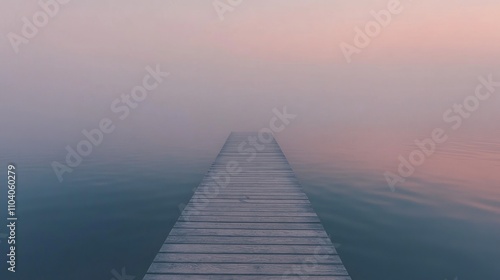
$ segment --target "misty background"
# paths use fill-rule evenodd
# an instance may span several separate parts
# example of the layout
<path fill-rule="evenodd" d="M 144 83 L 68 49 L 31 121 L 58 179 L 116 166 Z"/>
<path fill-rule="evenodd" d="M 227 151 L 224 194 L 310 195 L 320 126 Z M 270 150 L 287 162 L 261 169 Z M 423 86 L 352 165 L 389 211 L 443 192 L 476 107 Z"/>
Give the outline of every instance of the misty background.
<path fill-rule="evenodd" d="M 20 35 L 24 16 L 30 19 L 40 8 L 37 1 L 2 0 L 0 16 L 0 164 L 16 163 L 19 170 L 19 272 L 14 279 L 102 279 L 111 279 L 111 271 L 123 267 L 138 278 L 143 275 L 180 214 L 179 205 L 187 203 L 231 131 L 256 131 L 269 126 L 274 107 L 298 116 L 276 137 L 333 242 L 353 279 L 497 279 L 500 239 L 500 176 L 500 149 L 498 124 L 500 120 L 500 89 L 454 132 L 443 120 L 443 113 L 475 92 L 479 76 L 492 75 L 500 81 L 500 17 L 500 2 L 493 0 L 400 1 L 403 9 L 360 54 L 354 54 L 348 64 L 339 46 L 342 42 L 353 44 L 356 27 L 362 28 L 373 18 L 369 12 L 385 9 L 389 0 L 244 0 L 221 20 L 210 0 L 100 0 L 70 1 L 26 44 L 21 44 L 16 55 L 7 36 L 12 32 Z M 396 192 L 391 192 L 384 177 L 384 171 L 396 172 L 400 155 L 406 156 L 415 149 L 414 140 L 428 138 L 434 128 L 443 128 L 450 137 Z M 59 183 L 51 167 L 52 161 L 64 162 L 68 145 L 73 148 L 84 138 L 82 130 L 96 129 L 103 118 L 111 118 L 117 128 L 71 173 L 65 173 L 64 182 Z M 147 66 L 157 66 L 171 75 L 122 121 L 110 109 L 112 102 L 142 82 Z M 0 171 L 0 192 L 6 194 L 6 172 Z"/>
<path fill-rule="evenodd" d="M 500 4 L 494 1 L 401 1 L 404 10 L 359 54 L 353 54 L 353 63 L 347 64 L 338 45 L 342 42 L 353 44 L 355 26 L 361 27 L 372 18 L 369 12 L 384 9 L 388 1 L 244 1 L 220 21 L 211 1 L 69 1 L 29 43 L 21 45 L 19 54 L 15 54 L 6 36 L 1 37 L 1 96 L 0 124 L 2 128 L 2 148 L 16 146 L 25 150 L 63 147 L 81 139 L 81 130 L 96 128 L 100 119 L 112 115 L 109 108 L 112 101 L 141 83 L 146 66 L 160 64 L 162 70 L 170 72 L 170 77 L 141 104 L 105 141 L 139 141 L 142 145 L 154 147 L 168 143 L 183 145 L 203 145 L 204 138 L 228 133 L 233 130 L 257 130 L 268 125 L 272 108 L 286 106 L 300 117 L 285 131 L 291 135 L 310 133 L 338 134 L 356 130 L 375 129 L 386 135 L 395 130 L 405 131 L 410 139 L 426 136 L 432 129 L 443 125 L 442 114 L 453 104 L 473 93 L 479 76 L 493 73 L 500 77 L 498 66 L 500 38 L 497 28 L 500 22 L 497 16 Z M 12 32 L 20 34 L 23 15 L 29 18 L 40 8 L 35 2 L 7 0 L 2 3 L 1 34 Z M 472 131 L 480 136 L 492 133 L 500 119 L 498 108 L 500 95 L 496 95 L 480 108 L 461 130 Z"/>

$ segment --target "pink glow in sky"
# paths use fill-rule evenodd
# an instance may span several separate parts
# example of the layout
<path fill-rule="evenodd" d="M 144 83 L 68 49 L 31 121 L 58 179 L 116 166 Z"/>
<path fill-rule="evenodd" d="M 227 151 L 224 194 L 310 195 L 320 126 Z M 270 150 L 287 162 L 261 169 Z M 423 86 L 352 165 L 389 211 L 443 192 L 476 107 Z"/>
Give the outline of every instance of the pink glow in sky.
<path fill-rule="evenodd" d="M 7 37 L 3 36 L 0 56 L 2 63 L 0 83 L 4 89 L 0 122 L 7 127 L 5 117 L 15 110 L 17 125 L 26 128 L 48 126 L 48 131 L 66 130 L 76 126 L 92 125 L 98 118 L 109 113 L 109 102 L 135 85 L 142 75 L 145 66 L 159 64 L 172 74 L 163 88 L 143 105 L 144 109 L 126 126 L 136 126 L 142 129 L 163 125 L 174 131 L 200 133 L 217 128 L 221 131 L 255 129 L 265 124 L 272 107 L 285 105 L 301 115 L 298 129 L 314 127 L 333 131 L 340 126 L 365 127 L 414 127 L 420 131 L 426 131 L 440 124 L 445 110 L 474 91 L 478 76 L 494 73 L 499 77 L 500 45 L 500 1 L 477 1 L 401 1 L 403 9 L 360 54 L 354 54 L 352 64 L 347 63 L 339 47 L 342 42 L 353 43 L 355 26 L 362 28 L 372 17 L 369 12 L 384 9 L 389 1 L 278 0 L 244 1 L 220 21 L 210 1 L 130 1 L 70 1 L 28 44 L 21 45 L 19 55 L 14 53 Z M 6 0 L 0 13 L 1 33 L 20 32 L 23 16 L 29 17 L 39 10 L 37 2 Z M 479 110 L 463 129 L 489 133 L 500 119 L 498 108 L 500 94 Z"/>

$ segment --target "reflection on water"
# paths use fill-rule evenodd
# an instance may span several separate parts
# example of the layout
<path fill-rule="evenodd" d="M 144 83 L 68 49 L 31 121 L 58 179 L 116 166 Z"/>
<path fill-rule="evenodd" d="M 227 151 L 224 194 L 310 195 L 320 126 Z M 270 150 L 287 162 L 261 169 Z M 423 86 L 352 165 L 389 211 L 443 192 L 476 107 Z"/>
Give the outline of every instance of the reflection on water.
<path fill-rule="evenodd" d="M 385 141 L 333 141 L 304 141 L 296 147 L 281 144 L 327 230 L 340 245 L 339 251 L 353 279 L 453 279 L 457 276 L 461 279 L 497 279 L 500 272 L 496 262 L 500 256 L 500 142 L 459 139 L 445 143 L 404 183 L 399 185 L 396 192 L 391 192 L 383 175 L 385 171 L 392 171 L 397 165 L 397 155 L 408 154 L 416 147 L 412 145 L 399 147 Z"/>
<path fill-rule="evenodd" d="M 277 136 L 281 145 L 312 203 L 337 246 L 345 265 L 354 279 L 398 280 L 447 279 L 499 279 L 500 270 L 497 264 L 500 257 L 500 143 L 492 141 L 452 140 L 440 146 L 437 152 L 404 183 L 399 185 L 396 192 L 391 192 L 382 174 L 395 168 L 398 155 L 412 150 L 411 142 L 356 138 L 346 139 L 325 136 L 311 138 Z M 2 154 L 2 162 L 16 160 L 19 174 L 19 252 L 18 279 L 112 279 L 112 269 L 120 270 L 124 266 L 128 274 L 142 277 L 179 214 L 178 205 L 187 202 L 225 140 L 224 134 L 211 143 L 196 148 L 170 147 L 100 147 L 60 185 L 50 167 L 50 161 L 64 156 L 54 153 L 24 155 L 20 153 Z M 0 180 L 6 180 L 3 173 Z"/>

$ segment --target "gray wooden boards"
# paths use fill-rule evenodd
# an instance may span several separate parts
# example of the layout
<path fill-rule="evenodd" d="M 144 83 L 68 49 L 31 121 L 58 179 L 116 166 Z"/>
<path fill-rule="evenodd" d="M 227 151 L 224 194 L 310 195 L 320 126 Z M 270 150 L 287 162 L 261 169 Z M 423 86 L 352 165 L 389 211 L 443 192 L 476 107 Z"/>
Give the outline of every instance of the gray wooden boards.
<path fill-rule="evenodd" d="M 143 280 L 175 280 L 208 279 L 226 280 L 239 279 L 243 280 L 272 279 L 351 280 L 337 253 L 307 197 L 301 188 L 287 160 L 275 139 L 269 135 L 259 137 L 258 133 L 231 133 L 217 157 L 163 244 Z"/>

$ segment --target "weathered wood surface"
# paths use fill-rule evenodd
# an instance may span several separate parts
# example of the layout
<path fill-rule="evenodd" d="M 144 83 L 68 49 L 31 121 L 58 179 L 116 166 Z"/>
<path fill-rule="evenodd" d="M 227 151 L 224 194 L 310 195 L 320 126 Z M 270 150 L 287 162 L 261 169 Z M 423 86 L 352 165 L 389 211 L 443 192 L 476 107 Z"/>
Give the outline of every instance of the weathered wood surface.
<path fill-rule="evenodd" d="M 213 164 L 162 246 L 143 280 L 189 280 L 193 279 L 242 280 L 273 279 L 351 280 L 347 272 L 307 197 L 302 190 L 286 158 L 274 138 L 267 143 L 258 142 L 258 146 L 251 146 L 248 142 L 258 138 L 258 133 L 231 133 Z"/>

